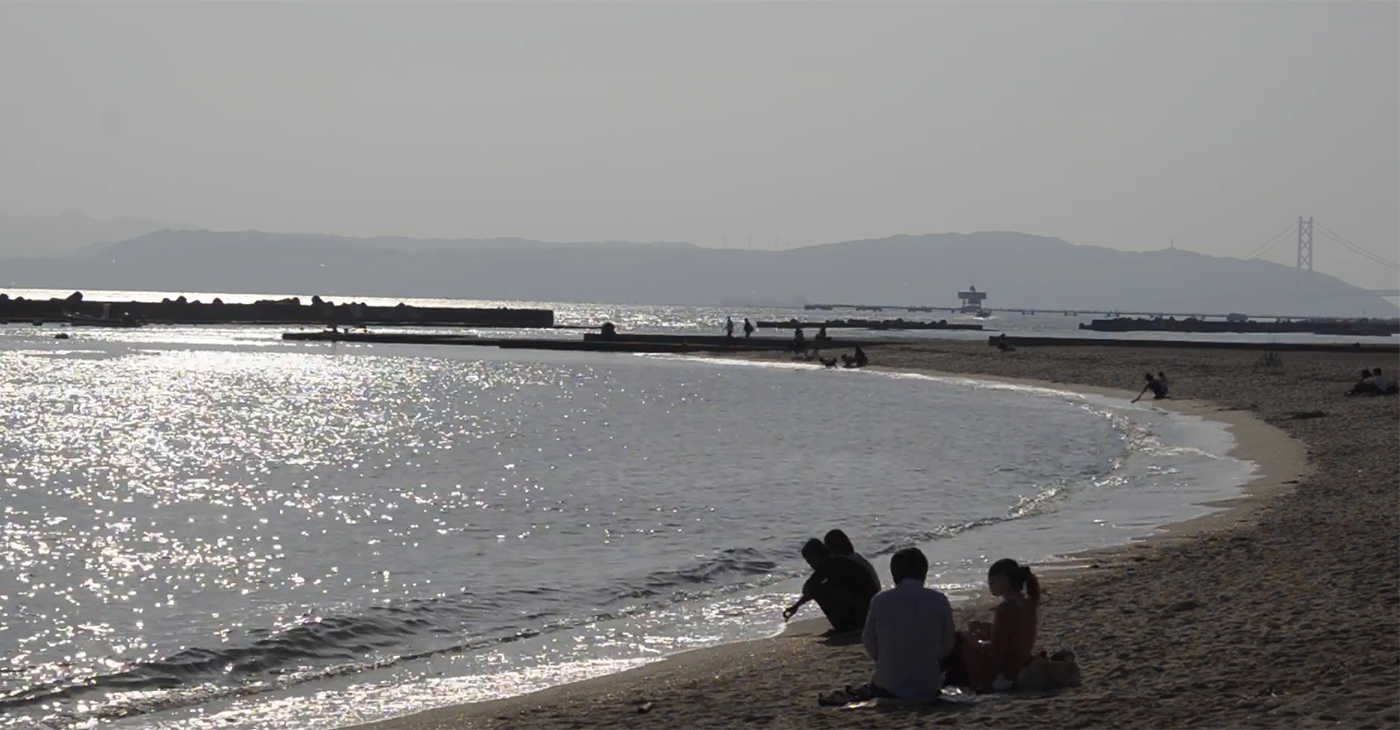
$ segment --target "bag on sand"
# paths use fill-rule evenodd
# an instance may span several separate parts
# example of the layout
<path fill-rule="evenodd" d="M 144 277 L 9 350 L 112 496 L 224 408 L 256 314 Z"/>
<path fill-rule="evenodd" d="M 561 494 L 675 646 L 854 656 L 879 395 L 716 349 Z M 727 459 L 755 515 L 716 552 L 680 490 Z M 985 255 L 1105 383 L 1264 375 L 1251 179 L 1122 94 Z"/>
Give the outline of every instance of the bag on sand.
<path fill-rule="evenodd" d="M 1070 687 L 1078 687 L 1081 683 L 1081 674 L 1073 653 L 1064 650 L 1048 658 L 1041 656 L 1035 658 L 1021 672 L 1015 681 L 1015 689 L 1023 691 L 1042 691 Z"/>

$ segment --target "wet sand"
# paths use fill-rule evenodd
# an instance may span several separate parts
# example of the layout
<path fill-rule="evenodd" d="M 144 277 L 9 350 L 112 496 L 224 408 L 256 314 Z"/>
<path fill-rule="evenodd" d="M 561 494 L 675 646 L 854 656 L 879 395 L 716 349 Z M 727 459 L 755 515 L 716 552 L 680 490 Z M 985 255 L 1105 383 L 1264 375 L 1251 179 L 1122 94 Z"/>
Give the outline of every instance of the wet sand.
<path fill-rule="evenodd" d="M 971 704 L 917 709 L 832 709 L 817 706 L 816 693 L 868 680 L 870 666 L 858 644 L 832 645 L 815 636 L 825 625 L 809 621 L 777 638 L 692 652 L 631 671 L 504 700 L 437 709 L 374 725 L 382 729 L 646 727 L 911 727 L 953 725 L 1004 727 L 1300 727 L 1395 728 L 1400 720 L 1400 397 L 1343 397 L 1362 368 L 1380 366 L 1393 376 L 1400 371 L 1400 359 L 1345 353 L 1284 353 L 1276 367 L 1256 352 L 1114 348 L 1028 348 L 1005 354 L 980 343 L 937 343 L 875 350 L 871 360 L 886 368 L 1032 381 L 1120 395 L 1137 393 L 1144 371 L 1167 371 L 1175 399 L 1164 405 L 1229 423 L 1239 445 L 1234 455 L 1259 463 L 1261 476 L 1222 512 L 1175 526 L 1161 537 L 1083 556 L 1076 571 L 1060 574 L 1048 584 L 1039 643 L 1047 649 L 1072 648 L 1079 656 L 1085 686 L 1045 696 L 987 696 Z"/>

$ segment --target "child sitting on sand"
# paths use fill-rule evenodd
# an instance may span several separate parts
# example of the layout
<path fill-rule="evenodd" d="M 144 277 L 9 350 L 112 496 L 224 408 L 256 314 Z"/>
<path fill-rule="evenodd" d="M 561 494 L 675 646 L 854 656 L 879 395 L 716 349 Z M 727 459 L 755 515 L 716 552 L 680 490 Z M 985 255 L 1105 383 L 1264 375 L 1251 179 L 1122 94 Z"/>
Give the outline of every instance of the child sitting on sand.
<path fill-rule="evenodd" d="M 1028 566 L 1023 566 L 1011 559 L 1002 559 L 992 564 L 988 574 L 988 585 L 991 593 L 1004 599 L 994 610 L 992 623 L 969 621 L 968 631 L 957 633 L 955 653 L 947 668 L 946 684 L 971 688 L 978 692 L 1005 691 L 1010 690 L 1023 669 L 1031 663 L 1038 629 L 1038 611 L 1041 595 L 1039 583 Z"/>

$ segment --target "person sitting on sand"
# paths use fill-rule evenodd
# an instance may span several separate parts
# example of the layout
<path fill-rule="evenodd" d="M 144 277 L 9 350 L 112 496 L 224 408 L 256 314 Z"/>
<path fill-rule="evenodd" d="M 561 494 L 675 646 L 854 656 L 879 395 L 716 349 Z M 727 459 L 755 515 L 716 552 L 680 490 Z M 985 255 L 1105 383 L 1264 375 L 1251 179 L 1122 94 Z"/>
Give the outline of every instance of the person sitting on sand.
<path fill-rule="evenodd" d="M 1152 374 L 1148 372 L 1145 376 L 1146 384 L 1137 397 L 1133 399 L 1134 403 L 1141 399 L 1144 394 L 1150 389 L 1154 395 L 1154 400 L 1159 400 L 1168 398 L 1168 390 L 1166 385 Z"/>
<path fill-rule="evenodd" d="M 813 569 L 813 573 L 805 583 L 799 600 L 783 612 L 784 621 L 789 620 L 807 601 L 815 601 L 833 626 L 828 635 L 847 633 L 861 629 L 864 624 L 871 599 L 879 590 L 878 585 L 860 565 L 849 558 L 835 555 L 819 540 L 812 538 L 805 543 L 801 551 L 803 557 Z"/>
<path fill-rule="evenodd" d="M 1170 383 L 1162 370 L 1157 373 L 1157 379 L 1162 385 L 1165 393 L 1170 394 Z"/>
<path fill-rule="evenodd" d="M 966 632 L 958 632 L 956 639 L 957 653 L 949 662 L 947 684 L 969 687 L 980 693 L 1011 690 L 1020 672 L 1031 662 L 1038 629 L 1038 610 L 1041 598 L 1039 582 L 1028 567 L 1008 558 L 996 561 L 988 571 L 988 584 L 991 594 L 1004 599 L 993 611 L 993 622 L 970 621 Z"/>
<path fill-rule="evenodd" d="M 830 358 L 820 358 L 820 363 L 826 368 L 830 369 L 836 367 L 837 363 L 837 358 L 834 357 Z"/>
<path fill-rule="evenodd" d="M 1374 392 L 1374 377 L 1372 373 L 1369 369 L 1363 369 L 1361 377 L 1357 383 L 1345 394 L 1348 395 L 1354 395 L 1369 394 Z"/>
<path fill-rule="evenodd" d="M 1389 391 L 1390 387 L 1380 368 L 1374 368 L 1372 371 L 1372 386 L 1376 394 L 1385 394 Z"/>
<path fill-rule="evenodd" d="M 880 578 L 877 571 L 869 561 L 857 552 L 848 536 L 841 529 L 832 529 L 824 536 L 823 543 L 833 554 L 846 557 L 860 564 L 867 572 L 879 591 L 880 583 Z"/>
<path fill-rule="evenodd" d="M 929 561 L 919 549 L 910 547 L 896 552 L 889 563 L 895 586 L 880 593 L 871 600 L 863 634 L 863 643 L 867 654 L 875 665 L 869 689 L 871 696 L 881 698 L 890 697 L 908 701 L 930 701 L 940 697 L 942 682 L 941 661 L 952 653 L 955 645 L 955 624 L 949 600 L 942 592 L 925 587 Z"/>
<path fill-rule="evenodd" d="M 857 367 L 865 367 L 869 362 L 868 358 L 861 347 L 857 346 L 855 349 L 853 359 Z"/>

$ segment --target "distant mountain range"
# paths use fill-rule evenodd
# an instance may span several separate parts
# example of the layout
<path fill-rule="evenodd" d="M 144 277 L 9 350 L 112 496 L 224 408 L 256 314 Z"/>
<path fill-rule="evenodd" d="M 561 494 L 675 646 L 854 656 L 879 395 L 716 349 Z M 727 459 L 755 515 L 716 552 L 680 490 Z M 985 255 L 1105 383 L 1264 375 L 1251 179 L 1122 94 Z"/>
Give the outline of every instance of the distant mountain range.
<path fill-rule="evenodd" d="M 125 218 L 110 220 L 99 220 L 81 213 L 67 213 L 53 216 L 0 216 L 0 259 L 15 257 L 64 257 L 80 253 L 85 248 L 93 244 L 104 244 L 128 239 L 175 226 L 164 222 Z"/>
<path fill-rule="evenodd" d="M 958 291 L 972 284 L 989 293 L 987 307 L 1348 316 L 1400 317 L 1400 307 L 1331 276 L 1264 261 L 1214 257 L 1175 249 L 1139 253 L 1070 244 L 1061 239 L 1006 232 L 904 236 L 820 245 L 782 251 L 715 250 L 682 243 L 548 243 L 519 239 L 426 240 L 402 238 L 349 238 L 325 235 L 161 230 L 108 245 L 90 246 L 67 256 L 0 260 L 0 287 L 131 289 L 379 296 L 691 304 L 748 301 L 796 301 L 953 306 Z"/>

